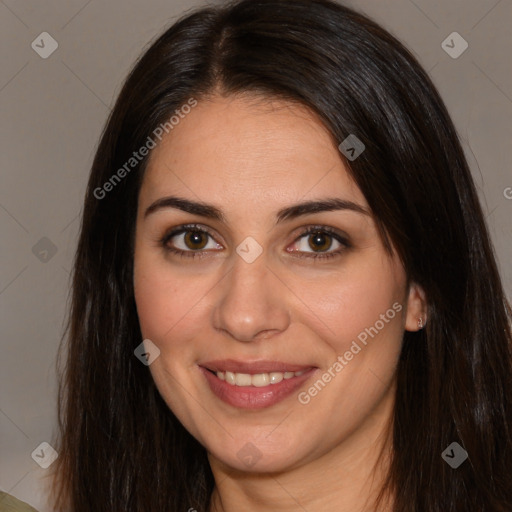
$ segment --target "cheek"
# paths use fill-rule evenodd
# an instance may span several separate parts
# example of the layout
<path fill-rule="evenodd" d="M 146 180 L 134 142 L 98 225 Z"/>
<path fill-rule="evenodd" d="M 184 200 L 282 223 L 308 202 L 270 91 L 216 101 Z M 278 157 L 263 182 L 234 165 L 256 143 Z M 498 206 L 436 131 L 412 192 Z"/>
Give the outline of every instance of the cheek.
<path fill-rule="evenodd" d="M 352 341 L 358 338 L 364 343 L 365 335 L 369 339 L 381 334 L 396 340 L 400 339 L 405 293 L 405 273 L 390 261 L 383 261 L 381 257 L 368 258 L 365 265 L 347 265 L 345 270 L 334 273 L 327 278 L 312 279 L 302 284 L 301 297 L 318 320 L 319 335 L 325 339 L 337 353 L 342 353 L 349 349 Z"/>
<path fill-rule="evenodd" d="M 180 272 L 170 272 L 168 263 L 160 261 L 150 255 L 142 254 L 135 259 L 134 274 L 134 282 L 135 298 L 139 320 L 143 337 L 151 340 L 162 348 L 166 340 L 172 338 L 181 344 L 185 341 L 176 336 L 177 332 L 182 332 L 185 328 L 190 336 L 194 336 L 194 329 L 200 329 L 200 323 L 196 321 L 201 309 L 201 301 L 206 295 L 209 286 L 201 276 L 191 277 L 189 272 L 186 276 L 180 276 Z"/>
<path fill-rule="evenodd" d="M 322 320 L 320 337 L 329 345 L 329 355 L 318 377 L 323 383 L 314 384 L 300 397 L 303 404 L 311 403 L 318 413 L 332 416 L 332 421 L 343 423 L 343 418 L 350 413 L 355 418 L 368 415 L 381 400 L 392 381 L 401 346 L 405 308 L 404 300 L 406 283 L 405 274 L 400 267 L 379 258 L 369 258 L 364 266 L 350 266 L 350 271 L 340 273 L 322 287 L 318 281 L 311 282 L 307 291 L 316 306 L 316 314 Z"/>

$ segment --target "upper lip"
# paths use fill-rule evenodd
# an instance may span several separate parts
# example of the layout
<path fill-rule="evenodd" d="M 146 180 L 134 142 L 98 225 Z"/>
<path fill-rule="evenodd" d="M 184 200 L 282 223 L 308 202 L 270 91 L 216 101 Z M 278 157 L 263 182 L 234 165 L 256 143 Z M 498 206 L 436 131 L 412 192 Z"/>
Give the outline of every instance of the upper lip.
<path fill-rule="evenodd" d="M 228 371 L 234 373 L 241 373 L 252 374 L 278 372 L 297 372 L 303 370 L 308 370 L 315 367 L 311 365 L 307 365 L 295 364 L 278 361 L 261 360 L 252 362 L 246 361 L 239 361 L 231 359 L 204 362 L 199 365 L 205 368 L 217 372 L 223 372 Z"/>

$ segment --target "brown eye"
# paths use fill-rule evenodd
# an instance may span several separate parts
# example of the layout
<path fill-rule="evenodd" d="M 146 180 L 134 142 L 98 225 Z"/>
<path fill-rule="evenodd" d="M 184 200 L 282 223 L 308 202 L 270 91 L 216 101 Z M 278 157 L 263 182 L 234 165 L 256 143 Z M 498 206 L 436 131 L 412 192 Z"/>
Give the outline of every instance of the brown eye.
<path fill-rule="evenodd" d="M 166 251 L 184 256 L 193 257 L 203 255 L 211 249 L 222 249 L 222 246 L 216 242 L 213 236 L 206 230 L 195 225 L 181 226 L 166 234 L 160 241 L 161 244 Z"/>
<path fill-rule="evenodd" d="M 308 243 L 309 247 L 315 251 L 323 252 L 331 248 L 332 242 L 332 236 L 326 233 L 320 232 L 316 232 L 318 233 L 313 233 L 309 235 L 308 239 Z"/>
<path fill-rule="evenodd" d="M 309 258 L 315 260 L 324 260 L 341 256 L 347 249 L 352 248 L 347 236 L 328 226 L 311 226 L 296 239 L 292 248 L 287 249 L 288 252 L 295 253 L 299 257 Z"/>
<path fill-rule="evenodd" d="M 184 242 L 189 249 L 194 250 L 198 250 L 203 249 L 206 245 L 208 240 L 209 234 L 199 231 L 185 231 Z"/>

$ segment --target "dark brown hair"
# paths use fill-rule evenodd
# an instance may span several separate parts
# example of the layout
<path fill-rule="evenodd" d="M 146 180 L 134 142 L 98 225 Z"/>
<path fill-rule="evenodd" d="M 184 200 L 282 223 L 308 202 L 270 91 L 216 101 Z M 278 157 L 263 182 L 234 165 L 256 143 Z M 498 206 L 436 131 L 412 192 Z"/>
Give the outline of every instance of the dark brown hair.
<path fill-rule="evenodd" d="M 142 340 L 135 307 L 133 285 L 133 243 L 138 194 L 148 157 L 101 199 L 95 194 L 147 139 L 154 130 L 192 97 L 200 100 L 213 93 L 225 94 L 253 93 L 302 103 L 319 116 L 338 144 L 353 133 L 367 146 L 354 162 L 344 161 L 370 206 L 383 235 L 402 260 L 409 282 L 417 282 L 427 294 L 428 326 L 418 333 L 405 332 L 397 373 L 398 384 L 392 430 L 393 454 L 385 489 L 394 497 L 394 512 L 512 511 L 512 371 L 510 315 L 472 178 L 452 122 L 432 82 L 414 58 L 392 35 L 364 16 L 328 0 L 244 0 L 223 6 L 200 9 L 179 20 L 153 43 L 129 75 L 104 130 L 91 170 L 74 268 L 72 301 L 67 337 L 65 366 L 60 359 L 59 423 L 60 433 L 55 483 L 56 509 L 66 503 L 73 512 L 183 511 L 193 508 L 206 512 L 214 482 L 204 448 L 182 427 L 159 394 L 148 370 L 132 353 Z M 440 457 L 444 449 L 456 440 L 469 453 L 469 459 L 455 470 Z"/>

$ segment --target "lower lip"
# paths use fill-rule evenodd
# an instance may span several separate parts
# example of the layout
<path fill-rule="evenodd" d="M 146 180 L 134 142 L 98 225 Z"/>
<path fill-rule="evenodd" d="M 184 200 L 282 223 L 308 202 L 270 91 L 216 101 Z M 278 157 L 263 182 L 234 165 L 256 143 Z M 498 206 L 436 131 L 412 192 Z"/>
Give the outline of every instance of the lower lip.
<path fill-rule="evenodd" d="M 246 386 L 240 386 L 232 385 L 220 379 L 213 373 L 203 367 L 199 367 L 206 378 L 211 390 L 218 398 L 232 406 L 245 409 L 259 409 L 271 406 L 283 400 L 299 388 L 314 372 L 317 368 L 312 368 L 300 376 L 288 379 L 284 379 L 280 382 L 276 384 L 270 384 L 264 387 Z"/>

